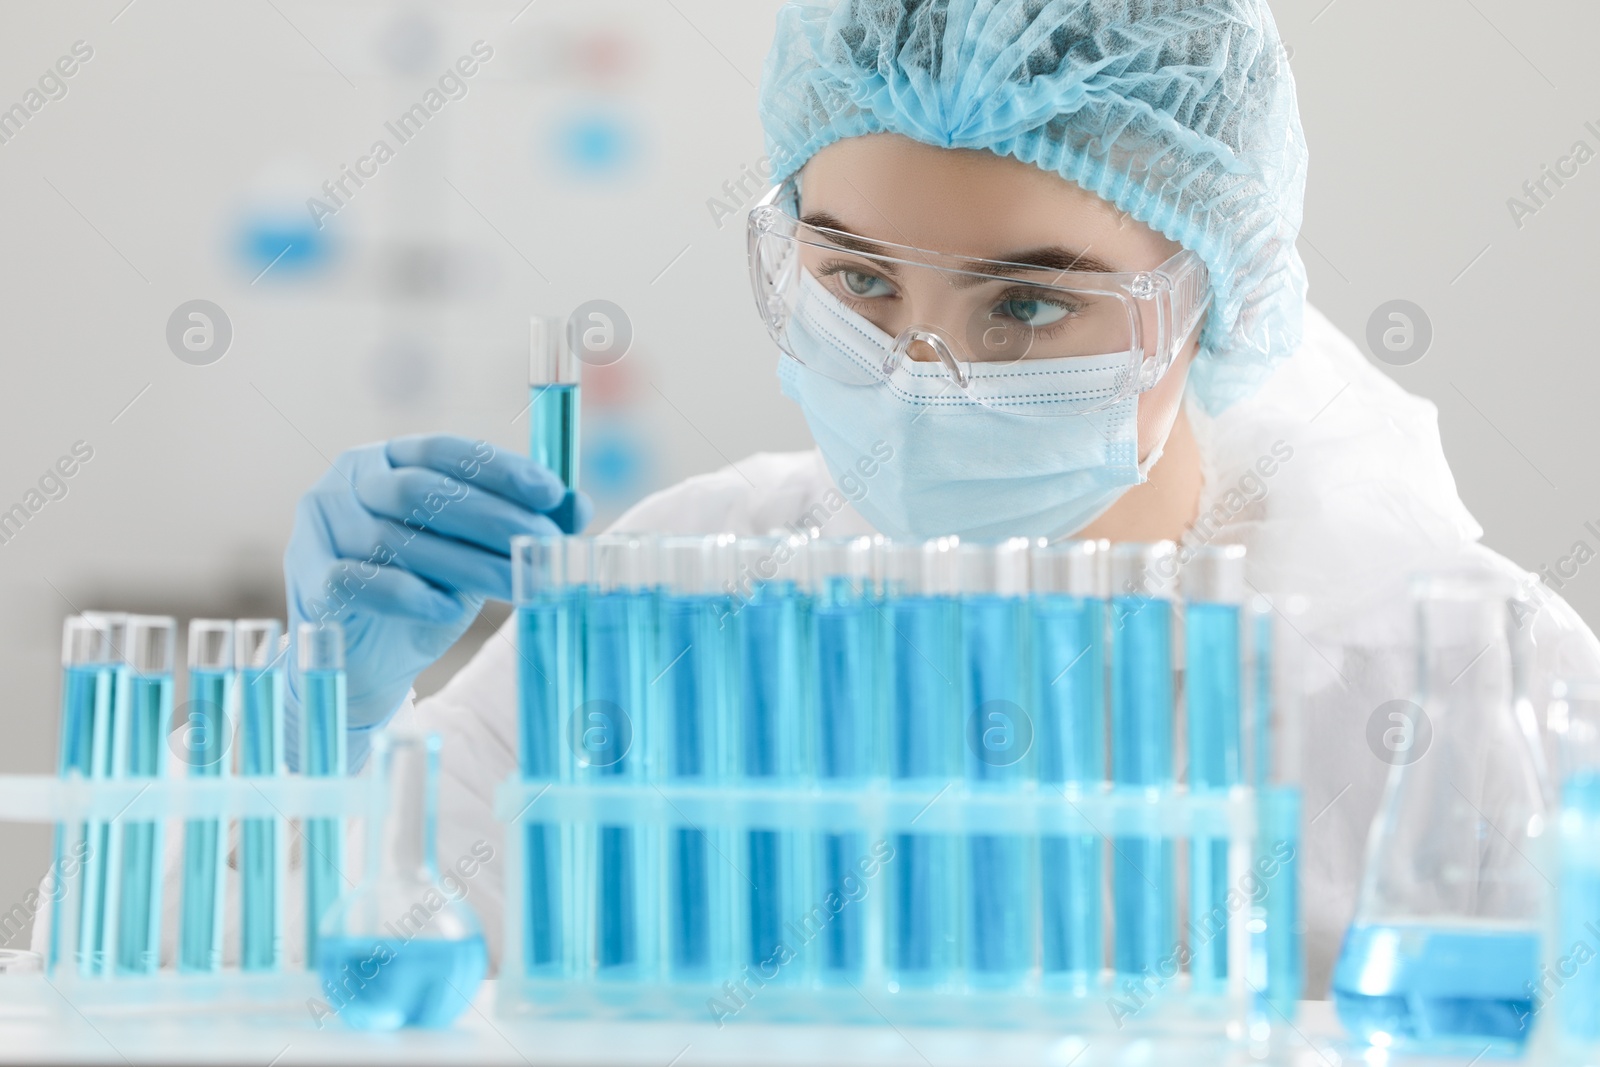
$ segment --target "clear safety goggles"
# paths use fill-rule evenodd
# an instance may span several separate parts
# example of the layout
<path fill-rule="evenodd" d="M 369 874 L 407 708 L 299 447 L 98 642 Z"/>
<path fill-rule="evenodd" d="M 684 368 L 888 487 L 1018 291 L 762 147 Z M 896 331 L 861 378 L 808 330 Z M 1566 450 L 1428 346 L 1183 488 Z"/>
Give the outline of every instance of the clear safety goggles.
<path fill-rule="evenodd" d="M 1039 414 L 1082 412 L 1110 406 L 1155 386 L 1192 335 L 1210 303 L 1209 277 L 1199 257 L 1185 249 L 1154 270 L 1116 273 L 971 258 L 873 240 L 804 223 L 797 218 L 798 198 L 792 180 L 771 190 L 749 214 L 748 251 L 755 298 L 769 332 L 787 356 L 832 379 L 860 386 L 939 376 L 959 395 L 990 406 L 1012 407 L 1021 385 L 1066 394 L 1091 371 L 1096 384 L 1073 403 L 1040 409 Z M 812 343 L 819 329 L 812 307 L 822 291 L 881 332 L 888 341 L 878 346 L 822 345 Z"/>

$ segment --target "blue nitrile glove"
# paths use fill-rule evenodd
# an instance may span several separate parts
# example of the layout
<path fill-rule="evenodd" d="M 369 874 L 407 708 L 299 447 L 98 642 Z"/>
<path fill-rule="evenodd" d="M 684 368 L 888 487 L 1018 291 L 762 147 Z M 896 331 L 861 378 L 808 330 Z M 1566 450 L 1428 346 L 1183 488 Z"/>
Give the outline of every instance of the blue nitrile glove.
<path fill-rule="evenodd" d="M 346 451 L 300 501 L 284 562 L 291 641 L 302 622 L 339 621 L 345 632 L 348 712 L 348 762 L 352 772 L 363 763 L 373 734 L 399 709 L 416 677 L 465 633 L 486 598 L 511 598 L 509 547 L 513 535 L 581 531 L 593 512 L 588 497 L 568 491 L 554 474 L 529 458 L 484 442 L 443 434 L 403 437 Z M 299 665 L 293 649 L 288 657 L 288 717 L 285 746 L 290 768 L 298 768 Z"/>

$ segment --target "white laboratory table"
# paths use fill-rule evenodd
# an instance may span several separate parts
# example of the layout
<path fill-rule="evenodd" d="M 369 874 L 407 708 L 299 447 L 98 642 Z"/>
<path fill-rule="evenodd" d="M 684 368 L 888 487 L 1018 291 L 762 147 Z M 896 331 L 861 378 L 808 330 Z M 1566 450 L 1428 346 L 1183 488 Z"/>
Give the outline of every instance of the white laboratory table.
<path fill-rule="evenodd" d="M 181 1023 L 146 1020 L 0 1020 L 0 1063 L 222 1064 L 281 1067 L 297 1064 L 439 1064 L 596 1067 L 688 1067 L 699 1065 L 927 1067 L 1052 1065 L 1070 1067 L 1136 1064 L 1160 1067 L 1227 1063 L 1333 1067 L 1377 1065 L 1346 1045 L 1328 1002 L 1307 1002 L 1293 1025 L 1264 1059 L 1199 1043 L 1132 1042 L 1106 1037 L 1076 1038 L 1044 1033 L 847 1026 L 780 1026 L 732 1022 L 720 1031 L 713 1023 L 509 1022 L 492 1014 L 493 982 L 488 982 L 470 1011 L 449 1030 L 374 1034 L 353 1032 L 333 1022 L 319 1030 L 308 1016 L 305 1024 L 246 1028 L 223 1018 Z M 1389 1067 L 1468 1061 L 1424 1061 L 1394 1057 Z"/>

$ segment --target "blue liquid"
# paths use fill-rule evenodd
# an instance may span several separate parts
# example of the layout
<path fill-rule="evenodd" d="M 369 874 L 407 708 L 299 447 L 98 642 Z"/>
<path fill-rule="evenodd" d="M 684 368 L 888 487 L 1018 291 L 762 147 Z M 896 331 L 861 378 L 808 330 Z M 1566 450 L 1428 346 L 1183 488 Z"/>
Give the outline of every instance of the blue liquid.
<path fill-rule="evenodd" d="M 162 825 L 157 821 L 126 822 L 122 828 L 120 899 L 117 906 L 116 969 L 119 974 L 152 974 L 159 968 L 161 894 Z M 131 674 L 127 679 L 127 719 L 123 725 L 125 778 L 157 778 L 162 777 L 168 725 L 171 719 L 173 676 Z"/>
<path fill-rule="evenodd" d="M 1112 598 L 1112 778 L 1117 787 L 1170 787 L 1173 780 L 1172 606 L 1165 600 L 1133 596 Z M 1121 975 L 1136 976 L 1147 970 L 1155 971 L 1175 950 L 1173 845 L 1169 839 L 1140 836 L 1118 836 L 1114 841 L 1113 876 L 1114 968 Z"/>
<path fill-rule="evenodd" d="M 1484 926 L 1447 928 L 1418 925 L 1354 925 L 1348 930 L 1331 983 L 1338 1017 L 1352 1036 L 1407 1051 L 1477 1055 L 1488 1045 L 1492 1051 L 1518 1052 L 1528 1037 L 1533 1006 L 1531 991 L 1540 964 L 1540 939 L 1536 931 Z"/>
<path fill-rule="evenodd" d="M 660 661 L 663 673 L 656 682 L 663 730 L 660 767 L 671 780 L 726 781 L 732 768 L 730 742 L 735 735 L 733 717 L 733 628 L 728 624 L 732 603 L 727 596 L 673 594 L 663 598 Z M 669 970 L 675 979 L 713 981 L 735 970 L 726 917 L 732 913 L 734 872 L 722 857 L 734 854 L 729 834 L 721 828 L 675 827 L 667 834 L 667 946 Z"/>
<path fill-rule="evenodd" d="M 179 969 L 187 973 L 215 972 L 221 965 L 226 837 L 223 820 L 202 819 L 186 821 L 179 938 Z M 230 739 L 233 673 L 229 671 L 192 670 L 189 675 L 188 722 L 179 727 L 184 743 L 183 754 L 192 777 L 220 777 L 226 774 L 228 745 Z"/>
<path fill-rule="evenodd" d="M 812 683 L 815 691 L 818 779 L 857 786 L 874 776 L 880 764 L 876 709 L 878 654 L 877 607 L 843 579 L 830 579 L 811 610 Z M 858 983 L 865 968 L 865 908 L 844 907 L 825 928 L 821 943 L 820 966 L 825 981 Z M 820 835 L 815 900 L 825 901 L 829 892 L 848 897 L 847 888 L 860 882 L 859 860 L 870 853 L 866 835 L 858 833 Z"/>
<path fill-rule="evenodd" d="M 742 739 L 741 770 L 745 778 L 793 784 L 798 780 L 808 753 L 800 675 L 801 602 L 790 583 L 772 582 L 757 585 L 735 619 L 740 651 L 739 713 Z M 795 833 L 773 829 L 754 829 L 747 831 L 746 874 L 749 880 L 747 962 L 755 968 L 779 955 L 779 945 L 785 943 L 784 921 L 801 916 L 807 909 L 802 839 Z M 799 968 L 791 968 L 782 973 L 793 975 Z"/>
<path fill-rule="evenodd" d="M 954 599 L 906 596 L 889 602 L 891 775 L 898 783 L 926 791 L 930 800 L 961 773 L 962 730 L 959 715 L 959 611 Z M 896 834 L 894 859 L 891 870 L 888 924 L 890 969 L 901 984 L 924 987 L 950 982 L 959 963 L 957 892 L 957 840 L 949 834 Z"/>
<path fill-rule="evenodd" d="M 1556 963 L 1549 970 L 1561 984 L 1556 992 L 1541 990 L 1542 998 L 1553 994 L 1563 1034 L 1585 1044 L 1600 1041 L 1600 773 L 1584 772 L 1568 777 L 1562 788 L 1559 821 L 1560 858 L 1559 933 L 1555 949 Z"/>
<path fill-rule="evenodd" d="M 241 821 L 239 860 L 241 879 L 240 967 L 246 971 L 275 971 L 281 966 L 283 883 L 286 864 L 284 827 L 278 818 L 255 818 Z M 284 678 L 282 668 L 241 671 L 240 774 L 246 777 L 274 777 L 281 774 L 284 756 Z"/>
<path fill-rule="evenodd" d="M 1252 923 L 1252 985 L 1270 1006 L 1288 1017 L 1303 995 L 1304 977 L 1303 935 L 1300 924 L 1299 861 L 1302 807 L 1300 789 L 1287 786 L 1261 786 L 1258 795 L 1260 835 L 1255 852 L 1255 870 L 1263 885 L 1262 898 L 1252 906 L 1251 919 L 1261 921 L 1262 927 Z"/>
<path fill-rule="evenodd" d="M 303 694 L 300 753 L 303 773 L 313 777 L 340 777 L 346 774 L 346 730 L 347 724 L 346 673 L 342 670 L 310 670 L 302 675 Z M 313 818 L 304 821 L 305 844 L 304 859 L 307 892 L 306 957 L 309 966 L 319 963 L 319 924 L 344 890 L 343 865 L 344 833 L 341 819 Z"/>
<path fill-rule="evenodd" d="M 331 937 L 323 941 L 320 968 L 326 1002 L 346 1025 L 360 1030 L 390 1030 L 406 1027 L 444 1028 L 466 1010 L 486 974 L 488 956 L 483 937 L 477 935 L 457 941 L 422 937 L 409 941 L 389 938 Z"/>
<path fill-rule="evenodd" d="M 655 596 L 648 593 L 622 592 L 591 595 L 586 599 L 584 701 L 567 730 L 578 779 L 643 779 L 645 769 L 644 732 L 649 721 L 655 629 Z M 658 880 L 650 877 L 652 831 L 604 824 L 593 829 L 594 882 L 590 928 L 593 944 L 589 959 L 604 977 L 635 978 L 651 975 L 655 962 L 655 909 L 651 906 L 658 891 Z"/>
<path fill-rule="evenodd" d="M 531 458 L 554 473 L 570 489 L 576 489 L 579 470 L 579 432 L 580 388 L 575 384 L 551 384 L 530 386 Z"/>
<path fill-rule="evenodd" d="M 1227 789 L 1243 781 L 1240 763 L 1241 659 L 1239 607 L 1229 604 L 1189 602 L 1185 610 L 1185 667 L 1188 725 L 1189 783 L 1195 793 Z M 1228 841 L 1220 838 L 1198 836 L 1191 842 L 1190 859 L 1191 986 L 1198 993 L 1221 993 L 1228 977 Z"/>
<path fill-rule="evenodd" d="M 962 597 L 962 619 L 966 778 L 976 788 L 1014 789 L 1032 774 L 1033 719 L 1027 710 L 1023 666 L 1027 652 L 1028 629 L 1022 599 L 986 595 Z M 987 989 L 1019 985 L 1031 967 L 1033 941 L 1029 839 L 1021 835 L 971 834 L 967 840 L 967 976 L 970 983 Z"/>
<path fill-rule="evenodd" d="M 1095 788 L 1105 781 L 1104 603 L 1098 600 L 1056 595 L 1037 598 L 1033 604 L 1037 771 L 1041 783 Z M 1105 960 L 1102 909 L 1103 841 L 1096 835 L 1046 836 L 1040 840 L 1043 975 L 1047 983 L 1082 990 L 1098 979 Z"/>
<path fill-rule="evenodd" d="M 551 590 L 538 601 L 518 607 L 519 737 L 519 765 L 524 780 L 557 781 L 561 776 L 564 721 L 576 705 L 576 674 L 579 637 L 574 628 L 574 613 L 581 610 L 581 601 L 564 589 Z M 531 820 L 524 826 L 525 866 L 524 962 L 526 974 L 563 977 L 567 956 L 563 910 L 563 836 L 561 826 Z"/>
<path fill-rule="evenodd" d="M 48 965 L 53 970 L 60 958 L 60 935 L 63 919 L 60 903 L 65 888 L 60 884 L 77 877 L 79 889 L 75 956 L 80 974 L 97 973 L 104 958 L 102 899 L 98 892 L 104 881 L 103 822 L 86 822 L 56 826 L 51 876 L 58 884 L 53 899 Z M 57 775 L 62 777 L 105 778 L 111 777 L 111 720 L 114 695 L 114 670 L 108 665 L 70 666 L 63 670 L 61 732 Z"/>

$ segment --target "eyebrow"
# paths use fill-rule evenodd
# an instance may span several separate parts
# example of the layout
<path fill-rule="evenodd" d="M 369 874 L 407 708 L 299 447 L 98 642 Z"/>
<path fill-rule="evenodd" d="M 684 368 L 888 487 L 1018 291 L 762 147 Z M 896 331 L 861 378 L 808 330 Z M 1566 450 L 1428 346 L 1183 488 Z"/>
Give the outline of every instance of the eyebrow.
<path fill-rule="evenodd" d="M 973 273 L 1003 278 L 1026 267 L 1066 273 L 1125 273 L 1121 269 L 1085 252 L 1059 246 L 1047 246 L 996 256 L 999 263 L 1019 267 L 1017 271 L 1008 271 L 995 262 L 969 261 Z M 808 226 L 829 232 L 830 241 L 844 249 L 870 255 L 882 255 L 881 244 L 853 233 L 836 217 L 824 212 L 806 214 L 800 221 Z"/>

